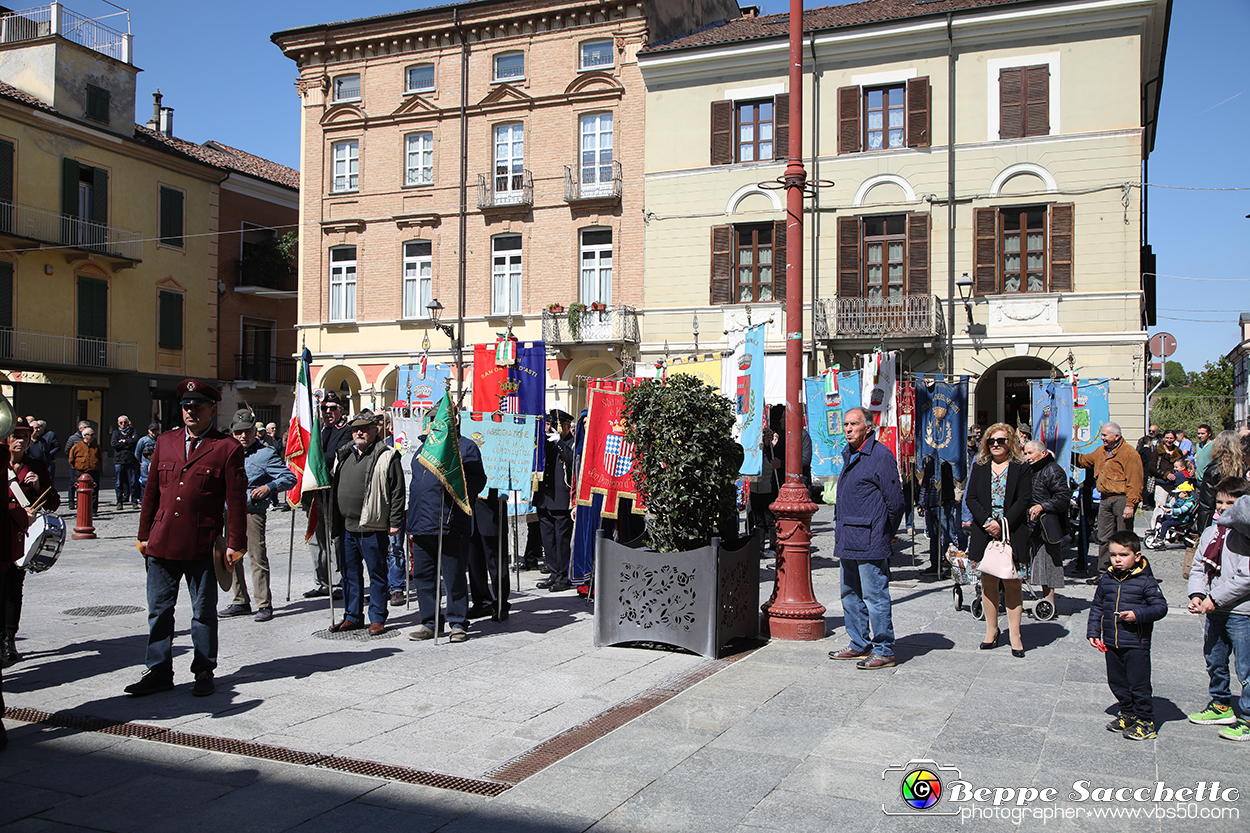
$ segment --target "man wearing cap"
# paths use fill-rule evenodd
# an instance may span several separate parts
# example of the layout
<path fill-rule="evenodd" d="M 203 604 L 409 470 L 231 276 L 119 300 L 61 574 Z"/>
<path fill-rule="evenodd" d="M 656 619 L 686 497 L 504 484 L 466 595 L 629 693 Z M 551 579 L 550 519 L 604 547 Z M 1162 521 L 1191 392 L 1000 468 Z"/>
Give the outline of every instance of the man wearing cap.
<path fill-rule="evenodd" d="M 248 487 L 247 520 L 248 559 L 257 606 L 255 621 L 264 622 L 273 619 L 266 541 L 266 513 L 270 504 L 270 493 L 292 488 L 296 481 L 294 473 L 284 464 L 276 451 L 259 439 L 255 416 L 249 409 L 240 409 L 234 414 L 230 427 L 231 433 L 243 449 L 245 473 Z M 248 615 L 252 613 L 249 595 L 244 579 L 243 565 L 241 560 L 234 566 L 231 604 L 219 612 L 220 617 L 229 617 Z"/>
<path fill-rule="evenodd" d="M 405 496 L 401 459 L 396 451 L 379 440 L 380 427 L 378 418 L 366 408 L 350 422 L 352 442 L 338 450 L 331 473 L 331 503 L 334 535 L 343 538 L 344 618 L 329 629 L 336 632 L 363 628 L 364 567 L 369 572 L 369 635 L 383 634 L 387 617 L 388 585 L 387 555 L 391 536 L 398 535 L 404 524 Z"/>
<path fill-rule="evenodd" d="M 89 424 L 81 428 L 79 441 L 69 449 L 68 460 L 75 473 L 71 486 L 71 493 L 76 492 L 76 482 L 78 477 L 85 473 L 91 477 L 93 482 L 92 505 L 92 514 L 99 513 L 99 493 L 102 470 L 102 454 L 94 429 Z"/>
<path fill-rule="evenodd" d="M 160 425 L 156 421 L 149 424 L 147 434 L 138 440 L 135 449 L 135 455 L 139 468 L 139 500 L 141 501 L 145 491 L 150 468 L 150 462 L 156 440 L 160 433 Z"/>
<path fill-rule="evenodd" d="M 331 594 L 330 556 L 332 551 L 335 565 L 341 570 L 343 555 L 343 540 L 341 536 L 327 536 L 326 523 L 332 512 L 325 489 L 305 493 L 305 501 L 318 500 L 319 519 L 314 529 L 314 536 L 309 542 L 315 572 L 316 586 L 303 594 L 305 598 L 325 597 Z M 322 423 L 321 442 L 327 471 L 332 471 L 338 449 L 352 442 L 352 430 L 349 426 L 343 404 L 336 393 L 327 391 L 321 401 Z M 341 592 L 337 586 L 333 589 L 335 598 L 340 598 Z"/>
<path fill-rule="evenodd" d="M 545 563 L 551 572 L 548 578 L 536 585 L 554 592 L 569 590 L 568 572 L 571 559 L 572 522 L 570 496 L 573 479 L 574 441 L 572 429 L 572 416 L 564 411 L 554 408 L 547 417 L 548 429 L 545 447 L 545 463 L 543 477 L 535 494 L 534 504 L 537 511 L 542 539 Z"/>
<path fill-rule="evenodd" d="M 229 564 L 247 548 L 247 487 L 242 446 L 214 426 L 221 394 L 209 384 L 197 379 L 184 379 L 178 386 L 183 427 L 159 435 L 152 455 L 139 523 L 137 547 L 146 558 L 149 637 L 143 678 L 125 689 L 126 694 L 140 696 L 173 689 L 173 641 L 178 584 L 185 579 L 192 605 L 191 638 L 193 646 L 191 669 L 195 679 L 191 694 L 204 697 L 213 693 L 218 644 L 217 591 L 214 566 L 215 546 L 225 523 L 225 558 Z"/>
<path fill-rule="evenodd" d="M 125 414 L 117 418 L 117 428 L 111 433 L 110 444 L 114 454 L 116 507 L 120 509 L 130 502 L 134 508 L 139 508 L 138 475 L 139 464 L 135 458 L 135 449 L 139 439 L 129 419 Z"/>

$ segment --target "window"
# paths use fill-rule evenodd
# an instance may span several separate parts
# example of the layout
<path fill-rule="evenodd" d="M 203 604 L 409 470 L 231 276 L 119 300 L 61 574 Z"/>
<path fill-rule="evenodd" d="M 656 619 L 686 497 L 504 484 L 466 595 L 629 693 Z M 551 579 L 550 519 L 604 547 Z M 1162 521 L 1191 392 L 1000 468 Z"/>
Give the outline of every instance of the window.
<path fill-rule="evenodd" d="M 435 72 L 433 64 L 420 64 L 406 69 L 406 92 L 423 92 L 435 90 Z"/>
<path fill-rule="evenodd" d="M 849 86 L 838 89 L 838 153 L 847 153 L 874 150 L 900 149 L 906 147 L 926 147 L 930 145 L 929 78 L 921 77 L 874 87 Z"/>
<path fill-rule="evenodd" d="M 78 287 L 77 333 L 78 337 L 77 363 L 82 366 L 99 367 L 106 366 L 107 361 L 108 315 L 108 281 L 79 275 L 77 279 Z"/>
<path fill-rule="evenodd" d="M 107 244 L 108 200 L 108 172 L 104 169 L 80 164 L 76 160 L 65 158 L 63 162 L 61 238 L 68 245 L 91 249 L 104 250 Z"/>
<path fill-rule="evenodd" d="M 494 132 L 494 182 L 495 204 L 519 202 L 523 199 L 524 175 L 524 131 L 521 122 L 496 126 Z"/>
<path fill-rule="evenodd" d="M 13 294 L 14 286 L 14 264 L 6 260 L 0 260 L 0 357 L 7 358 L 13 357 L 13 338 L 12 329 L 14 325 Z"/>
<path fill-rule="evenodd" d="M 183 350 L 183 319 L 184 297 L 181 293 L 162 290 L 158 292 L 158 348 L 165 350 Z"/>
<path fill-rule="evenodd" d="M 602 193 L 610 193 L 613 185 L 613 113 L 600 113 L 582 116 L 580 121 L 581 127 L 580 190 L 581 196 L 591 196 Z"/>
<path fill-rule="evenodd" d="M 88 119 L 105 124 L 110 122 L 110 94 L 108 90 L 89 83 L 85 87 L 85 97 L 84 116 Z"/>
<path fill-rule="evenodd" d="M 424 185 L 433 183 L 432 166 L 433 142 L 432 133 L 418 133 L 405 136 L 405 185 Z"/>
<path fill-rule="evenodd" d="M 905 296 L 929 294 L 929 216 L 925 211 L 904 214 L 840 217 L 838 221 L 838 294 L 840 298 L 866 298 L 871 305 L 883 302 L 900 303 Z"/>
<path fill-rule="evenodd" d="M 772 225 L 735 227 L 734 274 L 734 296 L 737 303 L 768 302 L 773 301 L 773 280 L 774 270 L 773 249 L 774 229 Z"/>
<path fill-rule="evenodd" d="M 788 152 L 788 120 L 789 94 L 780 94 L 768 99 L 742 102 L 724 101 L 711 102 L 711 164 L 729 164 L 735 162 L 770 161 L 783 158 Z"/>
<path fill-rule="evenodd" d="M 906 217 L 901 214 L 881 217 L 863 217 L 864 257 L 864 295 L 870 299 L 879 301 L 883 297 L 900 297 L 904 295 L 905 277 Z"/>
<path fill-rule="evenodd" d="M 332 144 L 332 192 L 354 191 L 358 190 L 359 144 L 358 140 L 351 140 Z"/>
<path fill-rule="evenodd" d="M 974 285 L 976 294 L 1056 292 L 1073 291 L 1073 251 L 1074 212 L 1072 203 L 976 209 L 974 213 L 976 272 Z"/>
<path fill-rule="evenodd" d="M 403 244 L 403 270 L 402 279 L 403 319 L 414 319 L 428 317 L 428 306 L 432 301 L 432 272 L 431 241 L 408 241 Z"/>
<path fill-rule="evenodd" d="M 184 195 L 182 191 L 162 186 L 160 190 L 159 241 L 163 245 L 179 248 L 184 248 L 183 226 L 184 220 Z"/>
<path fill-rule="evenodd" d="M 611 39 L 583 42 L 580 47 L 580 57 L 579 70 L 589 70 L 611 68 L 614 64 L 614 45 Z"/>
<path fill-rule="evenodd" d="M 581 231 L 581 258 L 579 296 L 582 303 L 590 304 L 595 302 L 610 305 L 612 301 L 612 233 L 611 229 L 589 229 Z"/>
<path fill-rule="evenodd" d="M 519 314 L 521 310 L 521 290 L 522 266 L 521 239 L 520 235 L 499 235 L 492 239 L 491 315 Z"/>
<path fill-rule="evenodd" d="M 524 54 L 520 51 L 501 53 L 494 57 L 494 81 L 507 81 L 523 79 L 525 74 L 524 65 Z"/>
<path fill-rule="evenodd" d="M 356 247 L 352 246 L 334 247 L 330 251 L 330 312 L 329 321 L 334 322 L 347 322 L 354 321 L 356 316 L 356 294 L 357 272 Z"/>
<path fill-rule="evenodd" d="M 354 74 L 335 77 L 333 84 L 333 102 L 356 101 L 361 100 L 361 78 L 359 74 Z"/>
<path fill-rule="evenodd" d="M 0 232 L 11 233 L 14 228 L 14 211 L 12 205 L 15 195 L 15 144 L 6 140 L 0 140 Z"/>
<path fill-rule="evenodd" d="M 1001 69 L 999 73 L 999 138 L 1008 139 L 1049 135 L 1049 101 L 1050 67 L 1046 64 Z"/>

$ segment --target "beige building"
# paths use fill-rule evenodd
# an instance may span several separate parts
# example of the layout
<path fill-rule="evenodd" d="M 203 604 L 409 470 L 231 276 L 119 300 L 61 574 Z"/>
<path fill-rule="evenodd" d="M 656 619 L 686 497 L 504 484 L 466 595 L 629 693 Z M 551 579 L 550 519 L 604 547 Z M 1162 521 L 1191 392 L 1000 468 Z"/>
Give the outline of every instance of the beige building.
<path fill-rule="evenodd" d="M 803 149 L 809 178 L 827 181 L 806 204 L 804 290 L 808 373 L 838 362 L 845 369 L 874 346 L 899 351 L 903 371 L 931 373 L 946 371 L 952 347 L 954 372 L 975 374 L 974 421 L 1029 423 L 1028 380 L 1075 367 L 1081 378 L 1110 377 L 1112 415 L 1132 437 L 1144 427 L 1146 323 L 1153 315 L 1153 280 L 1143 278 L 1142 165 L 1154 143 L 1170 0 L 945 0 L 928 4 L 869 0 L 854 5 L 807 10 L 804 25 Z M 647 88 L 645 298 L 641 351 L 646 361 L 691 346 L 693 317 L 702 325 L 701 348 L 729 346 L 706 335 L 741 330 L 749 310 L 756 322 L 772 317 L 768 353 L 783 354 L 784 192 L 760 186 L 781 177 L 788 149 L 787 15 L 744 18 L 643 50 L 638 60 Z M 970 302 L 962 303 L 956 283 L 966 283 Z"/>
<path fill-rule="evenodd" d="M 397 396 L 397 368 L 416 361 L 428 336 L 432 362 L 455 362 L 453 343 L 431 324 L 429 306 L 437 300 L 471 364 L 471 344 L 491 341 L 510 328 L 522 341 L 544 339 L 548 348 L 548 403 L 575 410 L 579 378 L 617 374 L 637 356 L 637 310 L 643 299 L 643 167 L 645 99 L 636 54 L 644 45 L 737 16 L 734 2 L 662 0 L 617 5 L 579 0 L 484 1 L 283 31 L 272 39 L 298 66 L 302 110 L 300 330 L 314 358 L 313 386 L 350 392 L 353 407 L 389 405 Z"/>

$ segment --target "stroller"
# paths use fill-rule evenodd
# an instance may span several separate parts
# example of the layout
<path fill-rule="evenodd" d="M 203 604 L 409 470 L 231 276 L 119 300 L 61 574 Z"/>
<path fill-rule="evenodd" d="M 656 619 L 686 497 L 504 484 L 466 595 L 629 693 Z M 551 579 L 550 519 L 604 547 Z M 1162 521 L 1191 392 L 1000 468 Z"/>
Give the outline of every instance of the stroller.
<path fill-rule="evenodd" d="M 1162 549 L 1171 544 L 1184 544 L 1187 536 L 1192 534 L 1197 512 L 1197 500 L 1192 483 L 1186 481 L 1172 491 L 1157 517 L 1156 523 L 1143 537 L 1142 546 L 1154 550 Z"/>
<path fill-rule="evenodd" d="M 971 561 L 967 555 L 951 543 L 946 554 L 947 561 L 950 565 L 954 582 L 952 594 L 956 612 L 962 610 L 964 598 L 963 587 L 970 587 L 973 597 L 968 607 L 977 620 L 985 620 L 982 590 L 981 577 L 977 562 Z M 1046 621 L 1055 619 L 1057 614 L 1056 606 L 1047 598 L 1040 597 L 1029 583 L 1030 577 L 1026 568 L 1022 575 L 1022 586 L 1028 601 L 1032 603 L 1032 615 L 1035 620 Z M 1000 604 L 1003 604 L 1002 589 L 1000 584 Z"/>

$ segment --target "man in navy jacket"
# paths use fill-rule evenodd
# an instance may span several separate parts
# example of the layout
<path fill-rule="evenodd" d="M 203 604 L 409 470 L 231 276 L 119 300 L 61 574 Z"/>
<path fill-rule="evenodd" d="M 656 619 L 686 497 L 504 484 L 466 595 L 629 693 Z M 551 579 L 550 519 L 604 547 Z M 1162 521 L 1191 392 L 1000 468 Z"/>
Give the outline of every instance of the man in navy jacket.
<path fill-rule="evenodd" d="M 842 651 L 829 653 L 831 659 L 858 660 L 857 668 L 869 670 L 894 666 L 894 636 L 889 588 L 889 561 L 892 539 L 896 533 L 903 513 L 903 497 L 896 459 L 886 446 L 876 442 L 867 413 L 862 408 L 851 408 L 844 415 L 844 428 L 847 444 L 843 451 L 844 465 L 837 486 L 835 539 L 835 554 L 841 565 L 841 598 L 850 646 Z"/>

